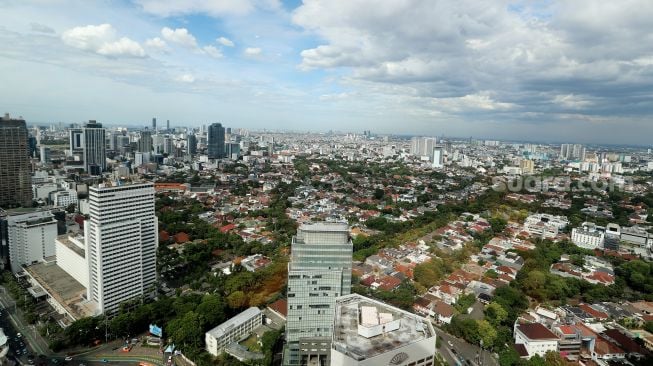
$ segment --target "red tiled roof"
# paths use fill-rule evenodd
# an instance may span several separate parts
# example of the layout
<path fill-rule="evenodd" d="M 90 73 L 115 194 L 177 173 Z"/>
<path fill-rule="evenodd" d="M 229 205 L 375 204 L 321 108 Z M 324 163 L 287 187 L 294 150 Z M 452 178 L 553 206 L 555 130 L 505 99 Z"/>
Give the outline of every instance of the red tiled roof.
<path fill-rule="evenodd" d="M 561 325 L 563 326 L 559 326 L 558 328 L 563 334 L 570 335 L 576 334 L 576 331 L 574 327 L 566 325 Z"/>
<path fill-rule="evenodd" d="M 281 314 L 285 317 L 287 317 L 287 309 L 288 305 L 286 299 L 280 299 L 267 306 L 271 309 Z"/>
<path fill-rule="evenodd" d="M 522 324 L 517 326 L 517 329 L 523 333 L 527 337 L 532 340 L 537 340 L 558 339 L 558 337 L 543 325 L 539 323 L 528 323 Z"/>
<path fill-rule="evenodd" d="M 586 304 L 580 304 L 578 307 L 582 310 L 589 314 L 593 317 L 597 319 L 608 319 L 609 315 L 603 312 L 599 311 L 598 311 Z"/>
<path fill-rule="evenodd" d="M 385 276 L 379 283 L 379 288 L 380 288 L 387 291 L 391 290 L 397 287 L 401 282 L 401 280 L 391 276 Z"/>
<path fill-rule="evenodd" d="M 522 344 L 515 344 L 514 347 L 520 357 L 528 357 L 529 355 L 524 345 Z"/>

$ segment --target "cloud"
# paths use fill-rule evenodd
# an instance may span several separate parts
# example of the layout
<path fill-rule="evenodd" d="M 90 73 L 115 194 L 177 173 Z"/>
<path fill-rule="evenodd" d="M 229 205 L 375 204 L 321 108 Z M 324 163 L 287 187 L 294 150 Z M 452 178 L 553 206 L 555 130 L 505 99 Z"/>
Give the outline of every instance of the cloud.
<path fill-rule="evenodd" d="M 54 29 L 48 26 L 39 23 L 34 22 L 30 23 L 30 29 L 35 32 L 51 34 L 52 34 L 56 33 Z"/>
<path fill-rule="evenodd" d="M 215 17 L 220 17 L 230 15 L 245 15 L 258 8 L 272 10 L 281 8 L 279 0 L 235 0 L 237 1 L 224 0 L 135 0 L 146 12 L 164 17 L 192 14 L 205 14 Z"/>
<path fill-rule="evenodd" d="M 653 81 L 652 55 L 642 40 L 653 41 L 653 3 L 647 0 L 627 0 L 617 3 L 580 0 L 571 2 L 553 1 L 537 4 L 526 2 L 517 7 L 504 0 L 440 2 L 424 0 L 409 0 L 385 3 L 379 8 L 374 0 L 314 1 L 308 0 L 293 11 L 292 22 L 322 40 L 316 45 L 301 51 L 300 70 L 333 69 L 343 76 L 337 82 L 359 90 L 364 98 L 371 99 L 373 94 L 405 101 L 411 108 L 428 114 L 435 110 L 442 111 L 462 120 L 484 113 L 484 118 L 517 121 L 535 116 L 541 121 L 564 120 L 555 116 L 567 114 L 571 108 L 578 114 L 629 115 L 635 117 L 653 114 L 653 99 L 649 88 Z M 397 104 L 398 111 L 407 104 Z"/>
<path fill-rule="evenodd" d="M 219 59 L 223 57 L 223 55 L 219 49 L 213 46 L 211 46 L 210 45 L 202 48 L 203 51 L 210 56 L 214 58 Z"/>
<path fill-rule="evenodd" d="M 182 74 L 176 77 L 175 80 L 176 81 L 184 83 L 192 83 L 195 81 L 195 77 L 191 74 L 187 74 L 189 73 L 185 74 Z"/>
<path fill-rule="evenodd" d="M 167 43 L 160 38 L 159 37 L 155 37 L 151 39 L 147 39 L 144 44 L 147 48 L 155 51 L 162 52 L 166 52 L 168 48 L 167 47 Z"/>
<path fill-rule="evenodd" d="M 216 39 L 216 41 L 224 46 L 229 47 L 233 47 L 235 46 L 234 42 L 229 39 L 225 37 L 220 37 Z"/>
<path fill-rule="evenodd" d="M 197 42 L 195 37 L 185 28 L 172 29 L 165 26 L 161 31 L 163 38 L 168 41 L 188 48 L 197 48 Z"/>
<path fill-rule="evenodd" d="M 121 56 L 134 57 L 145 57 L 146 53 L 139 43 L 126 37 L 117 38 L 115 29 L 108 23 L 97 25 L 90 25 L 77 27 L 67 30 L 62 33 L 62 39 L 65 44 L 82 50 L 94 52 L 101 55 L 117 57 Z"/>
<path fill-rule="evenodd" d="M 244 50 L 244 52 L 245 56 L 253 58 L 259 57 L 262 53 L 262 49 L 257 47 L 249 47 Z"/>

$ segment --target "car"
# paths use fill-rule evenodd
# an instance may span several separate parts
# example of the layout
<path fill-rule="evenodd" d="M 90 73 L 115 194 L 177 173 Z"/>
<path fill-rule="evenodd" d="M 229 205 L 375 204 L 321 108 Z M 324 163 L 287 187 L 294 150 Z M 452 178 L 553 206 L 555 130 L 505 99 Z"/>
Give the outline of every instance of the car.
<path fill-rule="evenodd" d="M 17 333 L 16 335 L 18 338 L 22 338 L 22 334 L 21 333 Z"/>
<path fill-rule="evenodd" d="M 100 360 L 102 363 L 107 363 L 110 361 L 108 359 L 104 358 Z"/>
<path fill-rule="evenodd" d="M 451 348 L 451 352 L 455 355 L 457 355 L 457 351 L 453 348 Z"/>
<path fill-rule="evenodd" d="M 64 360 L 67 361 L 71 361 L 73 359 L 72 356 L 66 356 Z"/>
<path fill-rule="evenodd" d="M 453 343 L 451 341 L 447 341 L 447 343 L 450 347 L 454 347 Z"/>
<path fill-rule="evenodd" d="M 50 360 L 52 361 L 51 362 L 55 365 L 59 364 L 59 360 L 54 358 Z"/>

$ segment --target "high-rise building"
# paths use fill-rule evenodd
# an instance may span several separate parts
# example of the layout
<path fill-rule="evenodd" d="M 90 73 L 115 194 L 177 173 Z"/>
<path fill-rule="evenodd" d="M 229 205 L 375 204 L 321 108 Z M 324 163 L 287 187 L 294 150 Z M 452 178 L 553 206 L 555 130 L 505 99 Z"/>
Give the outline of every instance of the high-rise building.
<path fill-rule="evenodd" d="M 421 157 L 431 157 L 431 154 L 436 144 L 436 138 L 430 137 L 413 137 L 411 140 L 411 154 Z"/>
<path fill-rule="evenodd" d="M 152 137 L 151 132 L 147 130 L 144 130 L 140 132 L 140 138 L 138 142 L 138 152 L 142 152 L 147 153 L 151 152 L 153 147 L 153 141 Z"/>
<path fill-rule="evenodd" d="M 170 120 L 166 120 L 166 130 L 169 131 L 170 129 Z"/>
<path fill-rule="evenodd" d="M 173 139 L 168 137 L 165 137 L 163 143 L 163 151 L 164 153 L 170 155 L 168 156 L 173 156 L 174 154 L 174 146 Z"/>
<path fill-rule="evenodd" d="M 367 298 L 357 294 L 352 294 L 336 299 L 330 365 L 335 366 L 359 366 L 400 365 L 433 366 L 436 354 L 436 334 L 432 323 L 427 319 L 372 299 Z"/>
<path fill-rule="evenodd" d="M 333 322 L 336 297 L 351 293 L 352 243 L 349 238 L 349 229 L 346 223 L 314 223 L 301 225 L 292 241 L 291 260 L 288 266 L 288 312 L 286 328 L 286 337 L 287 345 L 284 351 L 284 365 L 305 365 L 313 361 L 317 365 L 329 365 L 330 345 L 333 329 Z"/>
<path fill-rule="evenodd" d="M 156 127 L 157 129 L 156 122 L 156 118 L 152 118 L 152 130 L 156 132 Z"/>
<path fill-rule="evenodd" d="M 533 160 L 525 159 L 524 159 L 520 161 L 520 167 L 522 171 L 523 174 L 533 174 L 534 172 L 534 164 Z"/>
<path fill-rule="evenodd" d="M 83 148 L 83 159 L 86 172 L 93 175 L 99 175 L 106 170 L 106 151 L 105 129 L 101 126 L 103 125 L 91 119 L 83 128 L 83 134 L 82 138 Z"/>
<path fill-rule="evenodd" d="M 432 151 L 432 159 L 431 157 L 432 163 L 432 167 L 435 168 L 442 168 L 444 165 L 444 153 L 442 148 L 440 147 L 434 147 Z"/>
<path fill-rule="evenodd" d="M 586 151 L 585 147 L 580 144 L 561 144 L 560 154 L 560 158 L 564 160 L 578 160 L 582 161 L 585 159 Z"/>
<path fill-rule="evenodd" d="M 3 231 L 4 241 L 7 247 L 12 272 L 17 273 L 23 271 L 23 265 L 27 265 L 44 260 L 44 259 L 55 255 L 55 240 L 57 236 L 57 222 L 53 215 L 50 211 L 40 211 L 33 209 L 20 209 L 20 210 L 0 212 L 0 218 L 3 222 Z"/>
<path fill-rule="evenodd" d="M 101 313 L 114 313 L 122 302 L 153 294 L 156 280 L 156 253 L 158 245 L 158 222 L 155 215 L 155 192 L 153 183 L 143 183 L 121 184 L 117 183 L 110 185 L 102 184 L 89 188 L 89 202 L 90 218 L 84 228 L 89 271 L 88 299 L 97 303 Z"/>
<path fill-rule="evenodd" d="M 192 155 L 190 156 L 196 155 L 197 151 L 197 140 L 196 136 L 192 133 L 188 133 L 186 141 L 186 144 L 187 154 Z"/>
<path fill-rule="evenodd" d="M 11 119 L 7 113 L 0 120 L 0 207 L 32 206 L 32 189 L 31 184 L 28 133 L 24 119 Z"/>
<path fill-rule="evenodd" d="M 223 126 L 219 123 L 214 123 L 209 126 L 208 131 L 208 139 L 207 143 L 208 157 L 210 159 L 222 159 L 225 155 L 225 130 Z"/>

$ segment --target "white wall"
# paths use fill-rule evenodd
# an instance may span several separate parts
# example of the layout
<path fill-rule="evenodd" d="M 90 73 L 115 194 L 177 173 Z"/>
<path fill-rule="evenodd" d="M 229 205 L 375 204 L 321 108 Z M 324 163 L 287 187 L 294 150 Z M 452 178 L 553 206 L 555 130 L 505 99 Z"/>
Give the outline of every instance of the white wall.
<path fill-rule="evenodd" d="M 56 250 L 57 265 L 70 275 L 72 277 L 86 288 L 88 288 L 89 281 L 88 266 L 85 258 L 81 256 L 57 239 L 55 242 Z"/>

